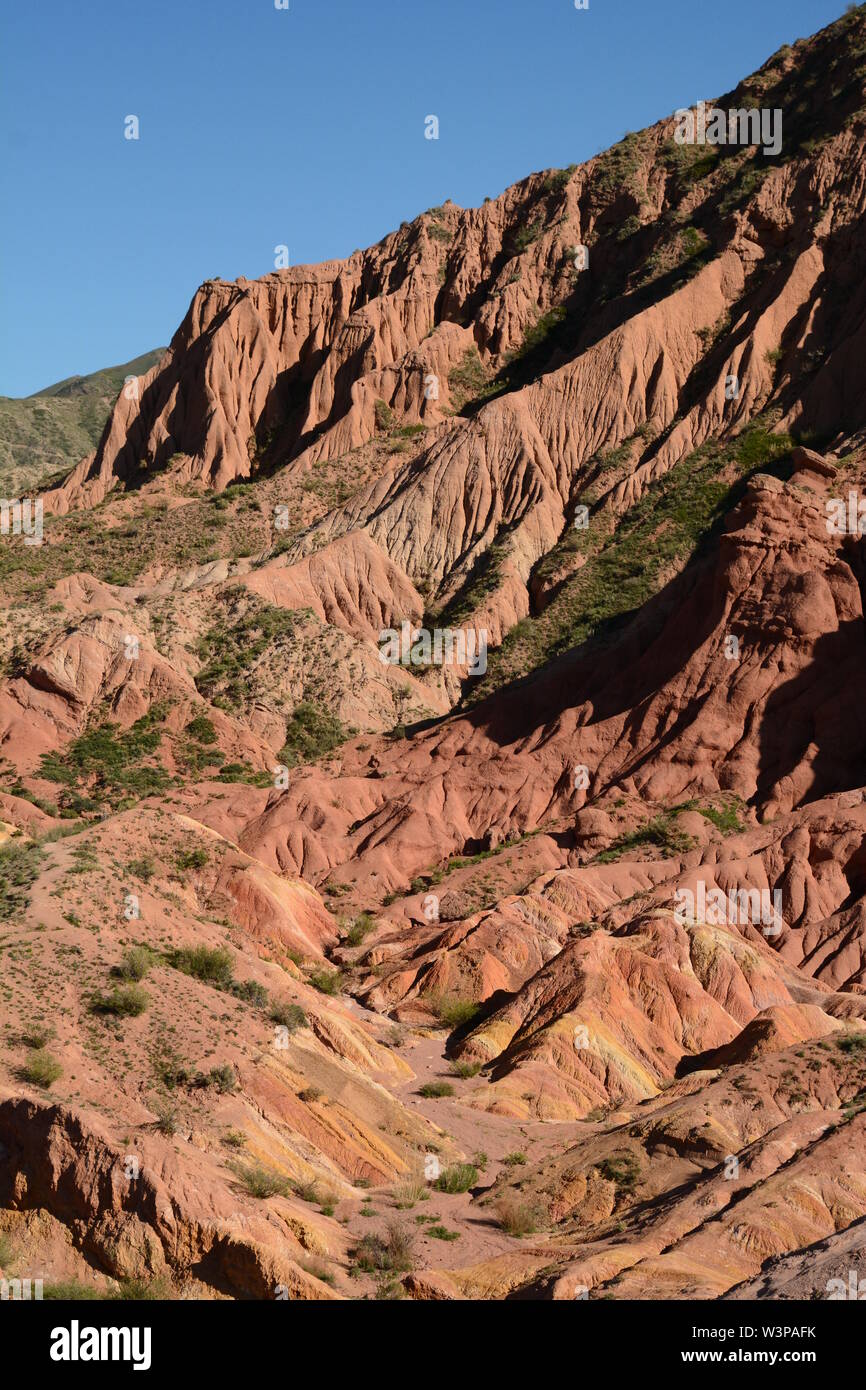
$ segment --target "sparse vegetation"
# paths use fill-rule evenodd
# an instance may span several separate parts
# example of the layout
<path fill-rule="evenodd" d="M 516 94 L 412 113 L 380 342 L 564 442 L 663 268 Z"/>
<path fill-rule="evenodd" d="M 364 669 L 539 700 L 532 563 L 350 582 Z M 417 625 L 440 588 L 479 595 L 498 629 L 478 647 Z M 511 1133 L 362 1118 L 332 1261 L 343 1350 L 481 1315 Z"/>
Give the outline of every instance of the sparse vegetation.
<path fill-rule="evenodd" d="M 192 1079 L 191 1084 L 195 1087 L 201 1089 L 215 1088 L 220 1094 L 229 1094 L 234 1092 L 238 1086 L 237 1076 L 232 1064 L 223 1064 L 220 1066 L 212 1068 L 207 1072 L 197 1071 Z"/>
<path fill-rule="evenodd" d="M 22 1043 L 30 1048 L 37 1049 L 44 1048 L 56 1035 L 56 1031 L 53 1025 L 47 1024 L 33 1024 L 24 1029 L 21 1036 Z"/>
<path fill-rule="evenodd" d="M 479 1004 L 474 1001 L 460 998 L 452 994 L 438 994 L 430 997 L 429 1002 L 438 1020 L 450 1029 L 456 1029 L 466 1025 L 476 1018 L 480 1010 Z"/>
<path fill-rule="evenodd" d="M 172 1137 L 177 1131 L 177 1108 L 165 1102 L 158 1102 L 154 1107 L 154 1112 L 157 1116 L 156 1125 L 157 1130 L 165 1137 Z"/>
<path fill-rule="evenodd" d="M 287 1029 L 291 1034 L 308 1025 L 308 1020 L 305 1012 L 299 1005 L 292 1003 L 275 1003 L 271 1008 L 269 1016 L 271 1021 Z"/>
<path fill-rule="evenodd" d="M 295 707 L 287 722 L 285 743 L 278 757 L 280 762 L 287 767 L 293 767 L 314 762 L 332 752 L 351 735 L 336 716 L 308 701 L 303 701 Z"/>
<path fill-rule="evenodd" d="M 179 971 L 203 982 L 221 987 L 231 984 L 234 971 L 232 955 L 226 947 L 211 948 L 200 946 L 196 947 L 177 949 L 169 953 L 168 962 L 171 966 Z"/>
<path fill-rule="evenodd" d="M 473 704 L 508 682 L 537 669 L 564 650 L 581 645 L 591 638 L 600 643 L 621 632 L 626 621 L 658 590 L 664 578 L 685 567 L 688 560 L 717 534 L 727 513 L 741 497 L 750 474 L 778 468 L 795 444 L 789 435 L 773 432 L 765 419 L 757 419 L 732 440 L 708 442 L 648 486 L 638 502 L 616 520 L 616 527 L 605 513 L 593 515 L 588 530 L 568 533 L 587 561 L 564 582 L 538 617 L 522 619 L 507 633 L 500 647 L 489 651 L 487 674 L 474 683 L 463 699 Z"/>
<path fill-rule="evenodd" d="M 607 1179 L 615 1183 L 618 1193 L 632 1193 L 636 1187 L 641 1173 L 639 1160 L 632 1153 L 625 1153 L 606 1158 L 597 1165 L 598 1171 Z"/>
<path fill-rule="evenodd" d="M 19 842 L 12 840 L 0 846 L 0 921 L 7 921 L 24 913 L 29 905 L 31 888 L 38 877 L 45 855 L 40 846 L 32 842 Z"/>
<path fill-rule="evenodd" d="M 363 912 L 355 918 L 345 938 L 347 946 L 356 947 L 361 945 L 369 934 L 375 929 L 375 920 L 371 913 Z"/>
<path fill-rule="evenodd" d="M 410 1209 L 419 1202 L 428 1200 L 429 1195 L 426 1184 L 423 1178 L 410 1176 L 401 1180 L 394 1189 L 395 1204 L 399 1210 Z"/>
<path fill-rule="evenodd" d="M 477 348 L 473 346 L 465 352 L 459 364 L 450 369 L 448 375 L 449 392 L 456 408 L 460 411 L 467 402 L 482 399 L 488 389 L 488 377 Z"/>
<path fill-rule="evenodd" d="M 666 856 L 673 857 L 687 852 L 694 843 L 691 837 L 676 828 L 674 812 L 663 812 L 639 828 L 620 837 L 606 850 L 596 856 L 596 862 L 601 863 L 615 862 L 625 854 L 647 847 L 657 848 Z"/>
<path fill-rule="evenodd" d="M 374 1234 L 364 1235 L 352 1253 L 356 1270 L 363 1272 L 388 1271 L 394 1273 L 403 1273 L 411 1270 L 413 1263 L 413 1233 L 398 1222 L 390 1222 L 384 1235 Z"/>
<path fill-rule="evenodd" d="M 392 410 L 385 401 L 381 399 L 377 399 L 374 408 L 375 420 L 377 429 L 381 432 L 388 432 L 392 427 L 394 423 L 394 415 Z"/>
<path fill-rule="evenodd" d="M 249 1163 L 233 1162 L 229 1166 L 248 1195 L 260 1199 L 265 1199 L 275 1196 L 288 1196 L 291 1190 L 291 1184 L 287 1178 L 259 1163 Z"/>
<path fill-rule="evenodd" d="M 202 666 L 195 678 L 197 689 L 208 698 L 220 697 L 218 701 L 230 709 L 240 708 L 246 699 L 248 683 L 247 672 L 268 648 L 291 637 L 295 632 L 297 615 L 290 610 L 273 607 L 259 602 L 251 604 L 244 612 L 236 612 L 231 620 L 224 616 L 203 635 L 198 646 L 198 656 Z"/>
<path fill-rule="evenodd" d="M 321 969 L 311 972 L 308 978 L 308 983 L 320 993 L 330 996 L 336 996 L 340 991 L 343 976 L 339 970 L 327 970 Z"/>
<path fill-rule="evenodd" d="M 119 965 L 115 967 L 113 972 L 121 979 L 132 982 L 139 982 L 145 978 L 157 960 L 154 954 L 149 948 L 141 946 L 135 946 L 124 951 Z"/>
<path fill-rule="evenodd" d="M 178 869 L 185 872 L 198 870 L 206 866 L 209 860 L 209 856 L 204 848 L 198 847 L 191 849 L 177 852 L 175 856 L 175 864 Z"/>
<path fill-rule="evenodd" d="M 242 1001 L 261 1008 L 267 1007 L 269 1000 L 268 990 L 260 982 L 250 979 L 240 982 L 233 982 L 230 987 L 232 994 Z"/>
<path fill-rule="evenodd" d="M 111 721 L 90 729 L 59 753 L 43 754 L 41 762 L 41 776 L 62 786 L 61 806 L 74 809 L 78 793 L 85 788 L 89 799 L 97 804 L 107 802 L 117 810 L 167 788 L 170 779 L 164 768 L 153 762 L 163 735 L 164 707 L 155 704 L 147 713 L 123 733 Z"/>
<path fill-rule="evenodd" d="M 136 983 L 117 987 L 106 993 L 98 993 L 93 996 L 90 1006 L 91 1012 L 96 1014 L 111 1015 L 117 1017 L 138 1017 L 146 1011 L 150 1002 L 150 995 Z"/>
<path fill-rule="evenodd" d="M 61 1063 L 44 1048 L 37 1048 L 31 1054 L 22 1067 L 21 1072 L 22 1078 L 34 1085 L 47 1089 L 63 1075 L 63 1069 Z"/>
<path fill-rule="evenodd" d="M 470 1079 L 478 1075 L 482 1069 L 482 1063 L 479 1062 L 475 1063 L 459 1060 L 452 1060 L 450 1064 L 451 1071 L 461 1079 Z"/>
<path fill-rule="evenodd" d="M 152 855 L 146 855 L 129 862 L 128 869 L 129 873 L 145 882 L 149 882 L 153 877 L 156 872 L 156 861 Z"/>
<path fill-rule="evenodd" d="M 478 1179 L 478 1169 L 470 1163 L 459 1163 L 448 1166 L 434 1183 L 435 1188 L 439 1191 L 453 1194 L 466 1192 L 475 1185 Z"/>
<path fill-rule="evenodd" d="M 527 1202 L 505 1197 L 498 1203 L 495 1210 L 502 1229 L 509 1235 L 517 1238 L 538 1232 L 543 1223 L 543 1215 L 538 1207 Z"/>
<path fill-rule="evenodd" d="M 459 1239 L 459 1233 L 448 1229 L 443 1225 L 438 1223 L 427 1227 L 426 1234 L 432 1238 L 449 1242 Z"/>

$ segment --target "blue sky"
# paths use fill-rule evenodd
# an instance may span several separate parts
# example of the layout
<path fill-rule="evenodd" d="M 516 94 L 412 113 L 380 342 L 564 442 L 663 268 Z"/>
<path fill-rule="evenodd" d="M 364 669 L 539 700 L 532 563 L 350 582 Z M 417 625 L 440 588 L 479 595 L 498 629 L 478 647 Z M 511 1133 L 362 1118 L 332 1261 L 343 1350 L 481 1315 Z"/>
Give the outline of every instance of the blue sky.
<path fill-rule="evenodd" d="M 699 6 L 671 0 L 590 0 L 590 10 L 577 12 L 572 0 L 291 0 L 287 12 L 264 0 L 30 0 L 5 7 L 0 26 L 0 158 L 4 175 L 0 220 L 0 395 L 24 395 L 71 374 L 118 363 L 170 340 L 199 282 L 211 276 L 258 276 L 273 269 L 275 245 L 288 244 L 292 264 L 347 255 L 445 198 L 473 206 L 534 170 L 579 162 L 675 108 L 724 93 L 781 45 L 818 30 L 845 10 L 844 0 L 724 0 Z M 440 140 L 424 140 L 424 118 L 434 113 L 440 120 Z M 125 116 L 139 116 L 140 140 L 124 140 Z"/>

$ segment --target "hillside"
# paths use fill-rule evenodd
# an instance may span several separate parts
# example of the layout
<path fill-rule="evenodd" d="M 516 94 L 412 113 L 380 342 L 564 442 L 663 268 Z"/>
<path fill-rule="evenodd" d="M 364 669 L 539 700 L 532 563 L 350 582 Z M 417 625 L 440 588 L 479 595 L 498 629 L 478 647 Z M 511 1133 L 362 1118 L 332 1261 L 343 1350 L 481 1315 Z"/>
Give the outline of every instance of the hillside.
<path fill-rule="evenodd" d="M 434 207 L 352 258 L 200 287 L 165 353 L 130 365 L 140 378 L 68 473 L 46 489 L 44 543 L 7 535 L 0 546 L 0 980 L 7 1023 L 0 1036 L 0 1266 L 38 1265 L 61 1292 L 239 1298 L 492 1300 L 782 1298 L 846 1277 L 866 1228 L 866 772 L 863 539 L 856 505 L 866 486 L 866 5 L 810 39 L 779 51 L 716 107 L 784 112 L 781 149 L 679 144 L 675 114 L 579 166 L 536 173 L 476 209 Z M 121 369 L 52 386 L 30 409 L 95 410 Z M 380 659 L 387 633 L 418 652 L 403 664 Z"/>
<path fill-rule="evenodd" d="M 163 350 L 159 349 L 121 365 L 57 383 L 25 398 L 0 397 L 0 492 L 3 496 L 18 497 L 45 486 L 49 480 L 65 474 L 83 455 L 96 447 L 126 377 L 145 372 L 159 360 Z"/>

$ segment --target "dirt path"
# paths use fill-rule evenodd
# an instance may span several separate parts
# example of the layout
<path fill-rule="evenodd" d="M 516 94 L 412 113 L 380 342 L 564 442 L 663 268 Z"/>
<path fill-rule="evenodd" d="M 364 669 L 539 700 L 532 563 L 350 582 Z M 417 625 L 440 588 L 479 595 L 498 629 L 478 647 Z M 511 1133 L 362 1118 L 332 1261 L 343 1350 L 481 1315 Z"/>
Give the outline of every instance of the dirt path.
<path fill-rule="evenodd" d="M 479 1154 L 477 1183 L 466 1193 L 443 1193 L 428 1180 L 424 1197 L 401 1209 L 394 1188 L 373 1188 L 365 1202 L 343 1202 L 336 1213 L 353 1237 L 383 1233 L 394 1220 L 413 1234 L 413 1264 L 416 1271 L 454 1268 L 476 1264 L 506 1253 L 517 1251 L 529 1241 L 535 1246 L 547 1239 L 542 1233 L 521 1240 L 505 1233 L 492 1205 L 484 1205 L 485 1195 L 501 1172 L 522 1167 L 519 1157 L 508 1164 L 503 1161 L 510 1155 L 523 1156 L 526 1164 L 534 1164 L 576 1139 L 582 1126 L 538 1121 L 524 1122 L 474 1109 L 464 1099 L 485 1085 L 483 1078 L 465 1079 L 455 1076 L 445 1055 L 447 1032 L 410 1032 L 397 1050 L 416 1075 L 393 1089 L 407 1107 L 417 1111 L 445 1133 L 469 1163 Z M 453 1095 L 433 1098 L 418 1095 L 419 1088 L 428 1082 L 448 1082 L 453 1088 Z M 374 1296 L 375 1278 L 368 1276 L 352 1280 L 359 1294 Z"/>

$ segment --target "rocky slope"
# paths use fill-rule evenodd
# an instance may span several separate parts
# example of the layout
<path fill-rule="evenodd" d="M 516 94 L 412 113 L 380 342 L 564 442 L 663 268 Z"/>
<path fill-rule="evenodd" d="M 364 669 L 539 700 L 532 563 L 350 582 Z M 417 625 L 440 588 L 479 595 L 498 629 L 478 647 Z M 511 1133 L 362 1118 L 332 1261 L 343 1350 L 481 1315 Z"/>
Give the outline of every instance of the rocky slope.
<path fill-rule="evenodd" d="M 734 146 L 681 146 L 672 116 L 577 168 L 536 174 L 478 209 L 434 208 L 350 260 L 201 287 L 166 353 L 118 400 L 97 448 L 46 494 L 44 543 L 3 536 L 0 728 L 0 1266 L 71 1293 L 225 1297 L 492 1299 L 763 1297 L 822 1296 L 860 1247 L 865 1206 L 866 924 L 863 548 L 857 507 L 865 486 L 866 12 L 862 6 L 813 39 L 782 50 L 718 106 L 782 108 L 785 136 L 778 157 Z M 379 659 L 387 632 L 425 648 L 401 664 Z M 441 661 L 431 640 L 444 631 L 463 642 Z"/>

